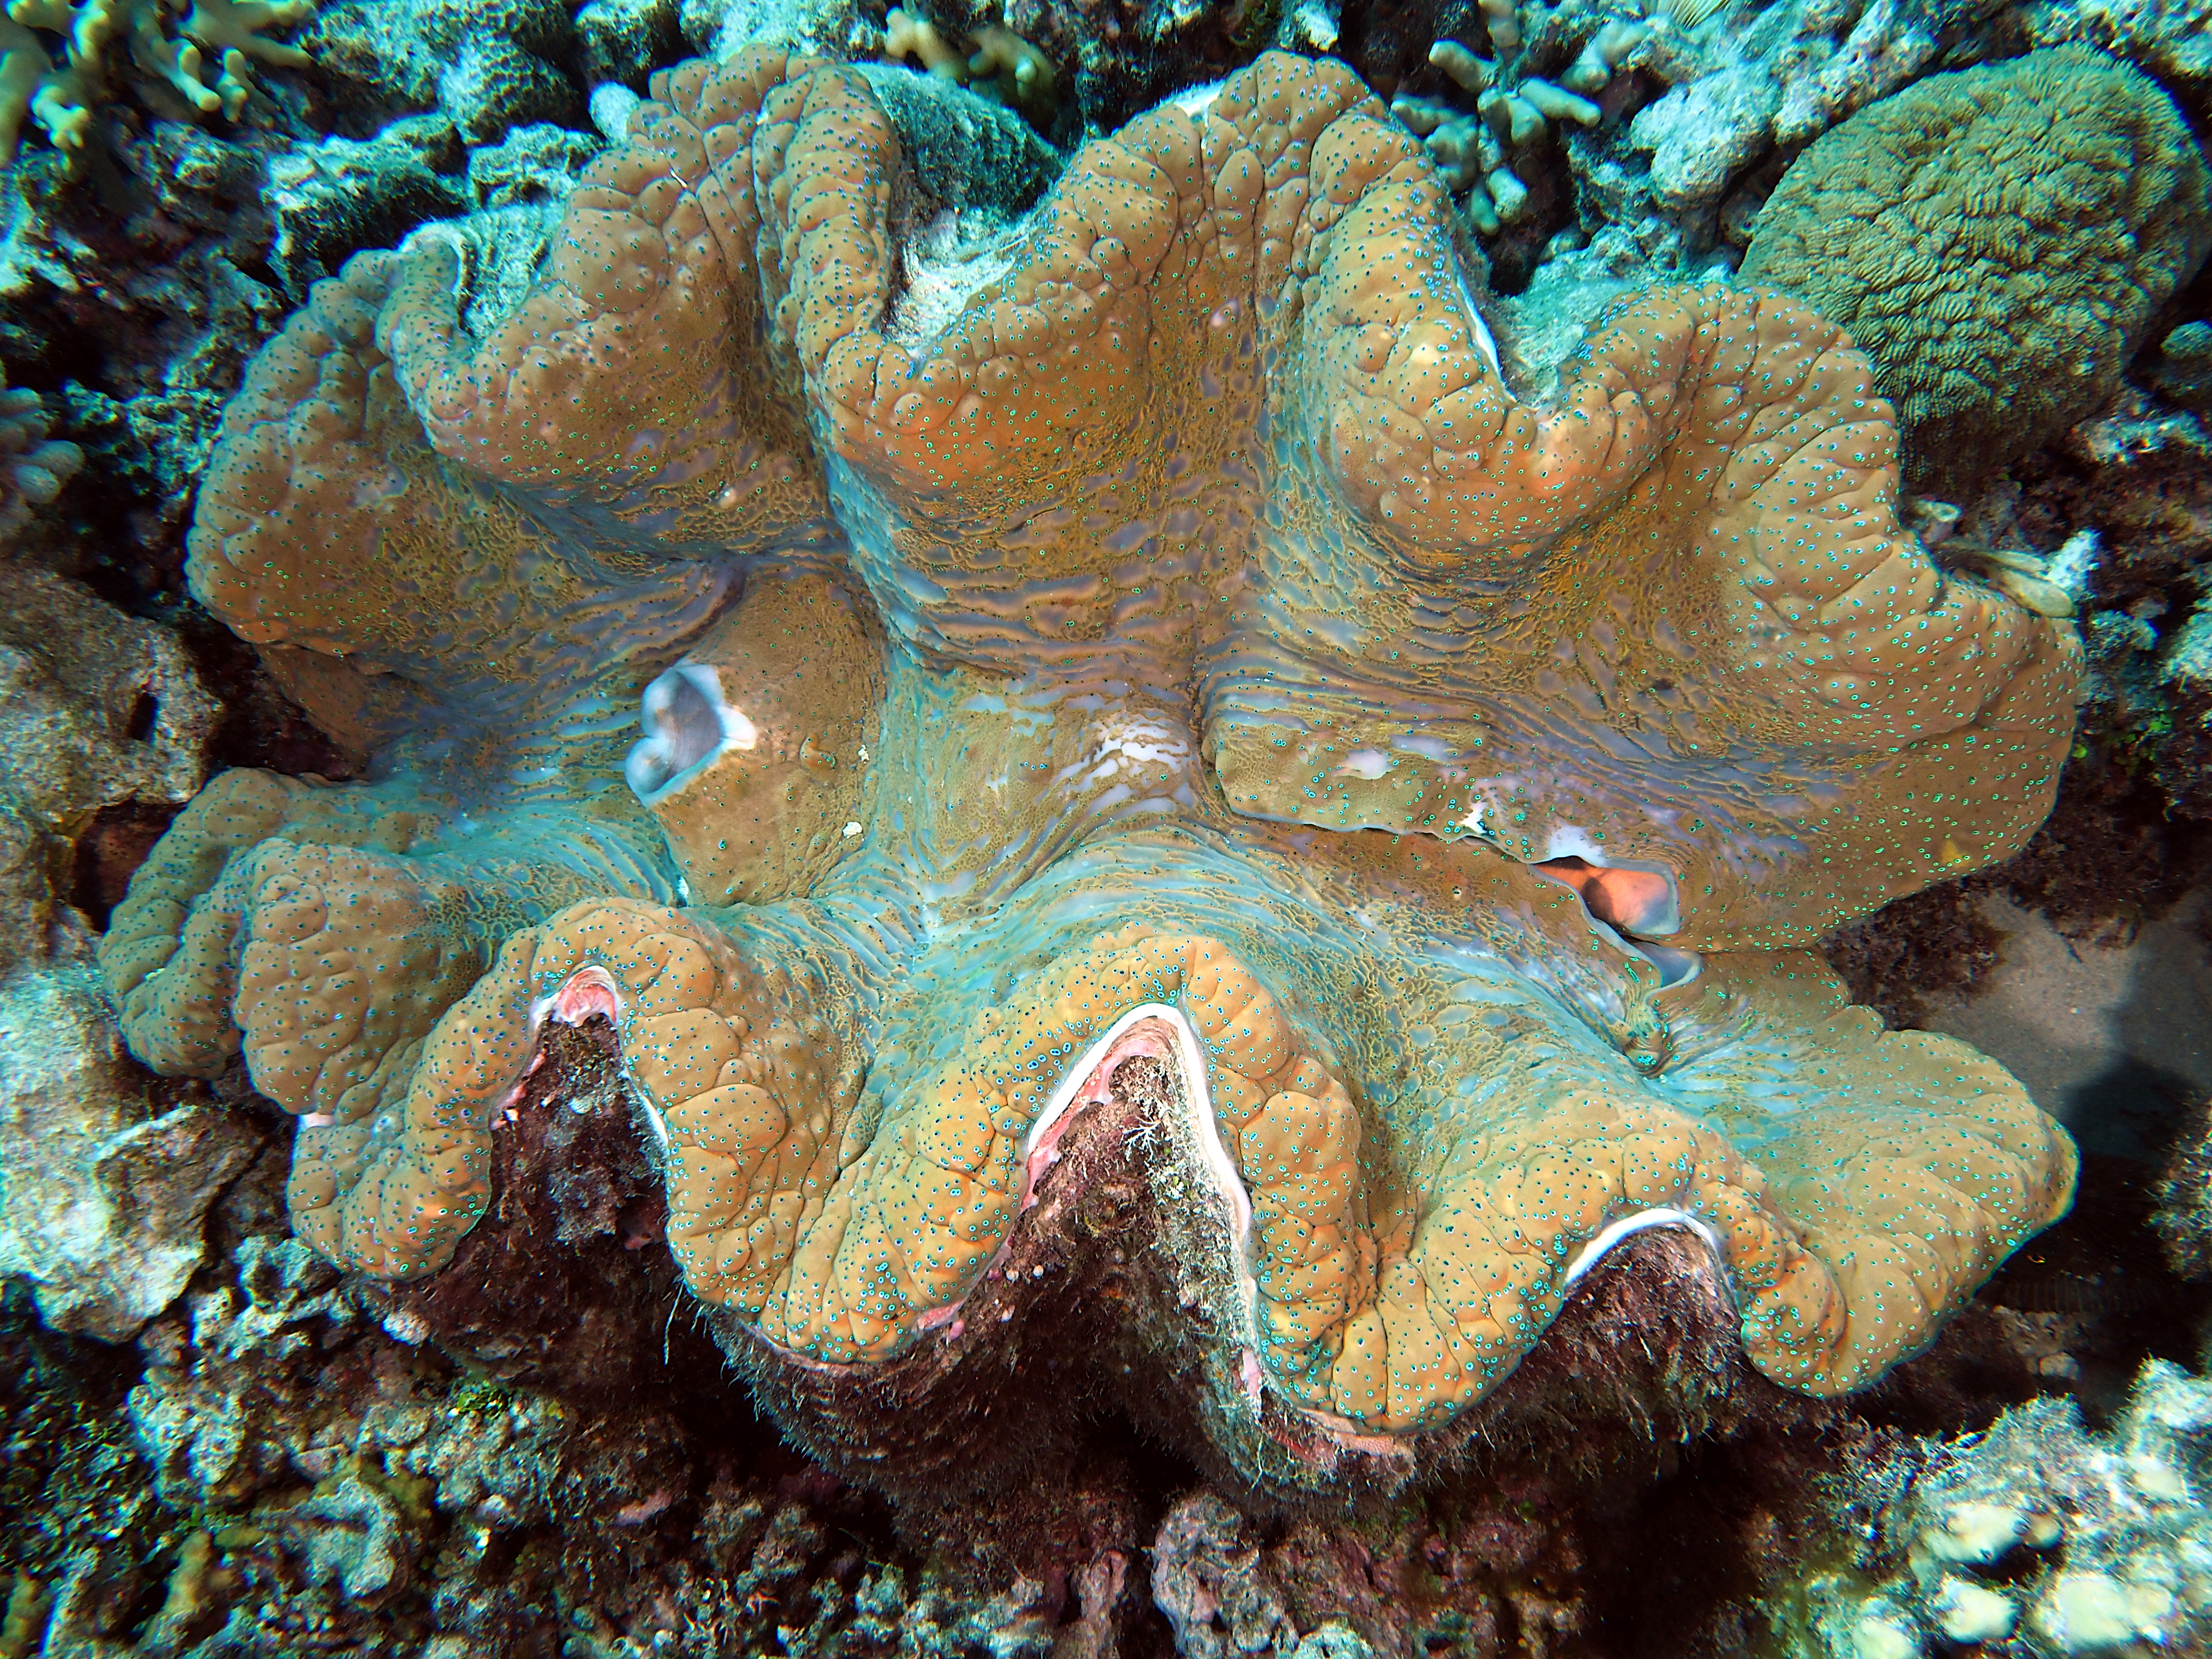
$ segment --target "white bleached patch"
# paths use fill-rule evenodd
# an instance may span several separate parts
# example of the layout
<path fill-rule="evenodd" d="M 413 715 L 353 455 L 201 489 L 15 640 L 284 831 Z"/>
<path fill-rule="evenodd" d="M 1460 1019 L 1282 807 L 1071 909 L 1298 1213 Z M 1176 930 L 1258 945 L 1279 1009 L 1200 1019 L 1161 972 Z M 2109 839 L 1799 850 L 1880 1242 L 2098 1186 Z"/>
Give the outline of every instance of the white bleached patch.
<path fill-rule="evenodd" d="M 1494 337 L 1477 307 L 1473 291 L 1463 271 L 1460 275 L 1459 289 L 1464 313 L 1473 331 L 1477 347 L 1482 353 L 1492 373 L 1504 380 L 1501 361 Z"/>
<path fill-rule="evenodd" d="M 2045 578 L 2079 604 L 2087 597 L 2089 581 L 2098 564 L 2101 550 L 2100 539 L 2095 529 L 2083 528 L 2072 534 L 2049 559 Z"/>
<path fill-rule="evenodd" d="M 1132 801 L 1188 800 L 1195 769 L 1194 748 L 1188 732 L 1175 724 L 1148 714 L 1113 714 L 1099 721 L 1093 730 L 1094 744 L 1085 763 L 1060 775 L 1060 784 L 1091 793 L 1088 810 L 1097 812 Z"/>
<path fill-rule="evenodd" d="M 928 361 L 935 346 L 976 295 L 1005 279 L 1013 270 L 1027 237 L 1026 223 L 1008 226 L 984 213 L 946 209 L 918 229 L 906 247 L 902 264 L 904 283 L 896 296 L 884 331 L 917 368 Z"/>
<path fill-rule="evenodd" d="M 1170 101 L 1178 111 L 1194 118 L 1201 117 L 1222 93 L 1226 82 L 1218 81 L 1188 88 L 1174 96 Z"/>

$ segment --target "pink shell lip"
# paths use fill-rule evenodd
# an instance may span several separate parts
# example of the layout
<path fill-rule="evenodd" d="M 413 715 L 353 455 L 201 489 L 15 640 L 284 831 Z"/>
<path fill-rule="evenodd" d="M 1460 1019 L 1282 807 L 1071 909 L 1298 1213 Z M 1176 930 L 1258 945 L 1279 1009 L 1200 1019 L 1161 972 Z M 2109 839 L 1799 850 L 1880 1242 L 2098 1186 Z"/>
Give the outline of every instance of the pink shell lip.
<path fill-rule="evenodd" d="M 1323 1469 L 1332 1467 L 1340 1455 L 1348 1451 L 1378 1458 L 1401 1458 L 1406 1455 L 1406 1446 L 1401 1437 L 1369 1431 L 1348 1418 L 1316 1408 L 1299 1407 L 1298 1416 L 1308 1425 L 1321 1430 L 1323 1437 L 1321 1440 L 1303 1440 L 1278 1432 L 1274 1437 L 1278 1443 L 1310 1465 Z"/>
<path fill-rule="evenodd" d="M 1239 1384 L 1249 1403 L 1255 1409 L 1260 1407 L 1264 1394 L 1265 1376 L 1256 1351 L 1249 1346 L 1241 1351 L 1239 1369 Z"/>
<path fill-rule="evenodd" d="M 597 1014 L 619 1025 L 623 1001 L 621 988 L 611 971 L 598 963 L 587 963 L 569 974 L 551 993 L 533 1000 L 527 1009 L 526 1035 L 532 1040 L 548 1020 L 574 1026 Z M 489 1116 L 494 1127 L 513 1119 L 513 1108 L 529 1077 L 544 1063 L 543 1051 L 533 1050 L 530 1062 L 513 1085 L 495 1101 Z M 659 1146 L 665 1150 L 665 1127 L 655 1106 L 638 1096 Z"/>
<path fill-rule="evenodd" d="M 1211 1184 L 1222 1200 L 1231 1241 L 1237 1294 L 1248 1352 L 1255 1340 L 1258 1287 L 1249 1257 L 1253 1214 L 1249 1197 L 1223 1141 L 1211 1100 L 1207 1056 L 1203 1042 L 1182 1011 L 1167 1004 L 1145 1004 L 1127 1012 L 1069 1068 L 1024 1139 L 1023 1184 L 1015 1220 L 1036 1203 L 1036 1183 L 1056 1160 L 1056 1144 L 1085 1108 L 1109 1100 L 1112 1073 L 1125 1060 L 1134 1057 L 1158 1058 L 1178 1071 L 1188 1105 L 1188 1120 Z M 915 1329 L 951 1341 L 965 1334 L 963 1298 L 922 1311 L 915 1320 Z M 844 1373 L 866 1368 L 857 1364 L 820 1360 L 775 1342 L 749 1321 L 752 1334 L 780 1356 L 812 1372 Z M 974 1283 L 981 1285 L 996 1277 L 1012 1239 L 1012 1226 Z"/>
<path fill-rule="evenodd" d="M 588 963 L 571 973 L 550 994 L 534 1000 L 529 1008 L 528 1028 L 532 1035 L 549 1018 L 562 1024 L 574 1025 L 598 1013 L 618 1024 L 622 1010 L 622 993 L 611 971 L 596 963 Z"/>
<path fill-rule="evenodd" d="M 1178 1069 L 1191 1102 L 1191 1119 L 1208 1173 L 1224 1200 L 1233 1243 L 1240 1301 L 1249 1319 L 1256 1308 L 1257 1284 L 1248 1259 L 1252 1213 L 1249 1198 L 1222 1142 L 1212 1109 L 1204 1047 L 1186 1016 L 1169 1004 L 1146 1004 L 1123 1013 L 1066 1073 L 1024 1140 L 1023 1180 L 1016 1218 L 1035 1206 L 1036 1182 L 1057 1160 L 1056 1144 L 1085 1108 L 1109 1103 L 1112 1073 L 1124 1060 L 1138 1057 L 1156 1058 Z M 963 1332 L 963 1299 L 926 1310 L 915 1322 L 920 1332 L 943 1331 L 949 1340 Z M 975 1281 L 979 1285 L 995 1276 L 1013 1241 L 1012 1227 Z"/>
<path fill-rule="evenodd" d="M 1232 1237 L 1241 1257 L 1247 1249 L 1253 1217 L 1249 1196 L 1221 1139 L 1211 1103 L 1206 1058 L 1202 1043 L 1182 1012 L 1166 1004 L 1145 1004 L 1121 1015 L 1055 1088 L 1024 1142 L 1024 1173 L 1019 1209 L 1024 1212 L 1034 1206 L 1036 1182 L 1056 1159 L 1054 1146 L 1082 1109 L 1109 1101 L 1112 1074 L 1123 1060 L 1136 1057 L 1157 1058 L 1178 1070 L 1191 1103 L 1192 1123 L 1206 1166 L 1227 1206 Z"/>
<path fill-rule="evenodd" d="M 1182 1011 L 1169 1004 L 1143 1004 L 1122 1014 L 1074 1065 L 1052 1094 L 1024 1141 L 1025 1172 L 1022 1208 L 1033 1203 L 1034 1182 L 1050 1160 L 1046 1155 L 1078 1110 L 1106 1098 L 1113 1070 L 1125 1059 L 1139 1055 L 1167 1060 L 1180 1074 L 1189 1106 L 1188 1122 L 1206 1172 L 1228 1209 L 1240 1288 L 1255 1297 L 1257 1288 L 1248 1259 L 1253 1214 L 1249 1195 L 1222 1138 L 1211 1099 L 1208 1056 L 1203 1042 Z"/>

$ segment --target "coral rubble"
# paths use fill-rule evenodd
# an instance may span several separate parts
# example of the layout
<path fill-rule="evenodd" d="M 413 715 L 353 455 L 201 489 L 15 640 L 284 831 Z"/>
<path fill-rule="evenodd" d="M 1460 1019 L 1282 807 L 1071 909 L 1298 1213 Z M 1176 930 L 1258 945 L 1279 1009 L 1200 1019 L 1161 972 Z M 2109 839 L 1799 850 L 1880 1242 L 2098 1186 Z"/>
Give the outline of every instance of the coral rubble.
<path fill-rule="evenodd" d="M 100 953 L 134 1051 L 163 1073 L 212 1076 L 241 1054 L 255 1088 L 296 1115 L 293 1224 L 331 1260 L 386 1279 L 435 1273 L 477 1220 L 546 1024 L 610 1019 L 665 1178 L 671 1245 L 726 1342 L 790 1407 L 913 1355 L 989 1354 L 1050 1285 L 1003 1274 L 1048 1224 L 1063 1139 L 1117 1114 L 1170 1194 L 1185 1301 L 1133 1316 L 1137 1348 L 1177 1354 L 1208 1454 L 1265 1483 L 1405 1478 L 1413 1453 L 1514 1370 L 1595 1259 L 1639 1225 L 1686 1225 L 1726 1258 L 1753 1360 L 1800 1389 L 1852 1389 L 1906 1356 L 2071 1190 L 2072 1146 L 2002 1070 L 1948 1038 L 1884 1032 L 1802 945 L 1888 898 L 2006 854 L 2040 821 L 2070 732 L 2080 651 L 2070 626 L 1938 569 L 1894 517 L 1895 428 L 1838 331 L 1771 290 L 1662 288 L 1611 309 L 1539 407 L 1508 394 L 1428 153 L 1341 68 L 1277 57 L 1085 149 L 1026 218 L 1014 202 L 900 252 L 939 204 L 928 157 L 866 74 L 775 51 L 664 73 L 580 185 L 526 293 L 483 225 L 353 259 L 258 358 L 227 415 L 192 536 L 191 586 L 336 733 L 380 758 L 368 784 L 225 773 L 182 816 L 134 881 Z M 642 694 L 646 736 L 623 760 L 620 710 Z"/>
<path fill-rule="evenodd" d="M 2158 1650 L 2193 1651 L 2212 1615 L 2212 1522 L 2199 1498 L 2212 1419 L 2212 1386 L 2164 1361 L 2146 1365 L 2124 1413 L 2107 1431 L 2090 1432 L 2072 1402 L 2045 1399 L 2005 1414 L 1984 1436 L 1911 1448 L 1858 1470 L 1848 1496 L 1874 1522 L 1858 1527 L 1850 1563 L 1805 1582 L 1792 1610 L 1806 1655 L 1923 1652 L 1926 1644 L 1989 1644 L 2003 1652 L 2045 1656 Z"/>

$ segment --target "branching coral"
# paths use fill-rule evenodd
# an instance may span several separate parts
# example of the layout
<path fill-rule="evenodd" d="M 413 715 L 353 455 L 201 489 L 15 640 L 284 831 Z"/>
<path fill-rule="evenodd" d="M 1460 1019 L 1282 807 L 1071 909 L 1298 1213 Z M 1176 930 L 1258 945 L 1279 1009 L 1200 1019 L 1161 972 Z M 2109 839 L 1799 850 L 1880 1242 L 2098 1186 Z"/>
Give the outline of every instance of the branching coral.
<path fill-rule="evenodd" d="M 1760 212 L 1744 274 L 1797 292 L 1847 327 L 1875 363 L 1881 388 L 1897 402 L 1919 476 L 1955 482 L 2053 437 L 2105 405 L 2163 306 L 2212 251 L 2206 164 L 2173 102 L 2143 75 L 2086 47 L 2064 47 L 1930 79 L 1863 111 L 1807 149 Z"/>
<path fill-rule="evenodd" d="M 0 166 L 12 161 L 26 118 L 38 124 L 58 149 L 82 150 L 92 133 L 95 108 L 113 93 L 107 60 L 111 42 L 126 50 L 133 84 L 159 113 L 214 115 L 237 120 L 252 92 L 249 60 L 296 68 L 311 61 L 299 48 L 265 38 L 263 31 L 292 27 L 313 12 L 314 0 L 197 0 L 180 19 L 170 0 L 14 0 L 0 20 Z M 62 36 L 63 58 L 52 59 L 38 30 Z"/>
<path fill-rule="evenodd" d="M 1444 171 L 1455 194 L 1463 193 L 1468 216 L 1478 233 L 1492 236 L 1522 216 L 1528 198 L 1528 188 L 1509 161 L 1545 137 L 1552 123 L 1567 120 L 1585 128 L 1598 125 L 1602 112 L 1590 97 L 1604 89 L 1618 68 L 1649 34 L 1644 25 L 1620 19 L 1607 21 L 1589 34 L 1558 82 L 1524 72 L 1519 24 L 1510 0 L 1485 6 L 1494 58 L 1484 58 L 1457 40 L 1441 40 L 1431 51 L 1429 59 L 1476 102 L 1474 118 L 1440 100 L 1408 94 L 1393 100 L 1392 112 L 1419 136 Z"/>
<path fill-rule="evenodd" d="M 1053 64 L 1035 47 L 1005 26 L 989 26 L 976 31 L 973 53 L 964 55 L 951 45 L 927 17 L 894 6 L 888 14 L 882 47 L 889 60 L 913 59 L 929 74 L 1030 114 L 1035 119 L 1048 125 L 1055 103 L 1058 77 Z"/>
<path fill-rule="evenodd" d="M 1838 331 L 1770 290 L 1666 289 L 1617 308 L 1566 368 L 1555 406 L 1516 404 L 1494 368 L 1428 155 L 1341 68 L 1277 57 L 1085 149 L 1011 246 L 975 249 L 962 308 L 915 307 L 900 289 L 901 138 L 859 71 L 759 52 L 659 76 L 624 147 L 592 165 L 532 294 L 479 337 L 464 327 L 454 255 L 435 239 L 354 261 L 261 357 L 234 409 L 192 539 L 195 592 L 385 747 L 381 784 L 337 788 L 231 773 L 186 814 L 134 885 L 104 953 L 137 1052 L 164 1070 L 207 1070 L 240 1043 L 258 1086 L 301 1115 L 295 1223 L 333 1258 L 387 1277 L 434 1271 L 483 1208 L 490 1152 L 546 1020 L 608 1015 L 665 1152 L 671 1237 L 693 1291 L 800 1376 L 983 1340 L 962 1316 L 1053 1174 L 1056 1142 L 1141 1059 L 1167 1079 L 1154 1139 L 1196 1230 L 1201 1323 L 1142 1339 L 1199 1344 L 1227 1455 L 1294 1419 L 1368 1452 L 1443 1425 L 1516 1365 L 1617 1223 L 1692 1224 L 1726 1255 L 1753 1359 L 1793 1387 L 1834 1392 L 1878 1375 L 2068 1200 L 2072 1147 L 2002 1070 L 1948 1038 L 1885 1032 L 1798 944 L 1934 878 L 2002 855 L 2039 821 L 2069 732 L 2079 651 L 2069 627 L 1943 578 L 1893 516 L 1895 429 Z M 608 713 L 642 689 L 646 729 L 620 791 Z"/>

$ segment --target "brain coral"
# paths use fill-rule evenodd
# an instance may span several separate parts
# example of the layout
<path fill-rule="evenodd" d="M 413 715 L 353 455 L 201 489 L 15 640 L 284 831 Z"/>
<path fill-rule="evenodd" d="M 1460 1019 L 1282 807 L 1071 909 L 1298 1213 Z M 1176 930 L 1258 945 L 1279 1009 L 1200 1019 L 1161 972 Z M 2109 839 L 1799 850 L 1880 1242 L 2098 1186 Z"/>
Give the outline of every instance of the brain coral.
<path fill-rule="evenodd" d="M 191 540 L 194 591 L 380 762 L 370 785 L 227 773 L 178 821 L 120 907 L 102 956 L 136 1051 L 161 1071 L 210 1072 L 241 1048 L 258 1087 L 299 1115 L 295 1225 L 334 1261 L 391 1278 L 435 1271 L 486 1206 L 493 1146 L 546 1020 L 611 1016 L 664 1158 L 672 1243 L 691 1289 L 770 1361 L 813 1376 L 982 1340 L 962 1316 L 1050 1183 L 1061 1137 L 1148 1062 L 1172 1082 L 1132 1139 L 1187 1176 L 1218 1322 L 1152 1339 L 1212 1345 L 1218 1423 L 1304 1425 L 1369 1448 L 1443 1426 L 1515 1366 L 1617 1223 L 1695 1226 L 1725 1255 L 1755 1363 L 1793 1387 L 1832 1393 L 1879 1375 L 2069 1198 L 2072 1146 L 2001 1068 L 1947 1037 L 1887 1032 L 1800 944 L 1903 891 L 2008 853 L 2042 817 L 2070 731 L 2080 651 L 2071 629 L 1941 574 L 1895 521 L 1893 420 L 1839 331 L 1769 289 L 1666 289 L 1612 313 L 1535 407 L 1503 385 L 1425 154 L 1341 66 L 1276 57 L 1087 147 L 1025 219 L 903 252 L 893 228 L 927 214 L 901 132 L 857 71 L 763 52 L 659 76 L 625 146 L 592 164 L 531 295 L 478 337 L 447 242 L 356 258 L 261 355 L 230 414 Z M 643 736 L 622 758 L 623 710 L 641 697 Z"/>
<path fill-rule="evenodd" d="M 2212 244 L 2205 161 L 2173 101 L 2143 74 L 2087 47 L 2066 46 L 1929 79 L 1869 106 L 1819 139 L 1795 162 L 1759 214 L 1742 276 L 1788 289 L 1845 327 L 1875 363 L 1878 387 L 1894 401 L 1909 440 L 1908 462 L 1916 480 L 1956 482 L 2045 441 L 2106 406 L 2162 307 L 2194 275 Z"/>

